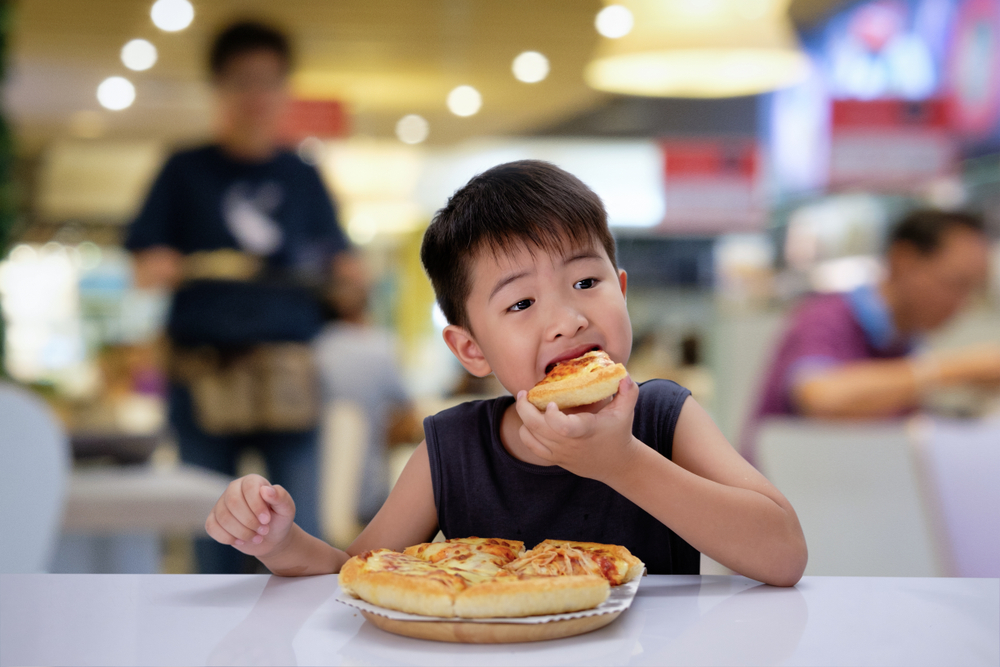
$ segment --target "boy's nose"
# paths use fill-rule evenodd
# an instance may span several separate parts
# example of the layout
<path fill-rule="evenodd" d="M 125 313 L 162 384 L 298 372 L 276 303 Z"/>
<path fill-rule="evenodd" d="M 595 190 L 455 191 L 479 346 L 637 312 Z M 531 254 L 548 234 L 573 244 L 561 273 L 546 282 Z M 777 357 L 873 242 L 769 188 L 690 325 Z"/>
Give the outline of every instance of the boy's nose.
<path fill-rule="evenodd" d="M 587 328 L 589 323 L 586 317 L 576 309 L 567 307 L 558 307 L 552 317 L 547 337 L 550 339 L 566 336 L 572 337 L 581 331 Z"/>

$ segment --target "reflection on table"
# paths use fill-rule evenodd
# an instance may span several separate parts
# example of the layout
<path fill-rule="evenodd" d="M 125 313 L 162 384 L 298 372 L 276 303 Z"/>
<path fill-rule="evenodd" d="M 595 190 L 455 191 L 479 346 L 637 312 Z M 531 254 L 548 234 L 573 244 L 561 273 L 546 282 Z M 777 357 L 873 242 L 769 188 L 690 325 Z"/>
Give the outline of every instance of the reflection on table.
<path fill-rule="evenodd" d="M 352 608 L 336 602 L 337 576 L 291 579 L 258 575 L 0 575 L 0 665 L 28 664 L 177 665 L 337 665 L 341 664 L 460 665 L 637 665 L 744 664 L 995 665 L 1000 658 L 1000 579 L 806 577 L 796 588 L 771 588 L 739 576 L 652 576 L 644 578 L 632 607 L 607 627 L 578 637 L 527 644 L 489 645 L 444 644 L 389 635 L 368 623 Z"/>

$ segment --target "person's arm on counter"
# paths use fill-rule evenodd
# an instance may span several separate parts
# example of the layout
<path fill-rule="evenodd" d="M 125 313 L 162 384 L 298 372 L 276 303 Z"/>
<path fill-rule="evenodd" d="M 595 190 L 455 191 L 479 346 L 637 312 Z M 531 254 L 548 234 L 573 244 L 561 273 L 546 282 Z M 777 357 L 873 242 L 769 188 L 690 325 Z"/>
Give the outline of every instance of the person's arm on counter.
<path fill-rule="evenodd" d="M 809 374 L 792 387 L 791 397 L 800 414 L 808 417 L 825 418 L 864 418 L 889 416 L 918 406 L 924 392 L 934 387 L 943 387 L 967 384 L 1000 387 L 1000 345 L 987 344 L 953 351 L 905 359 L 873 360 L 847 363 Z"/>

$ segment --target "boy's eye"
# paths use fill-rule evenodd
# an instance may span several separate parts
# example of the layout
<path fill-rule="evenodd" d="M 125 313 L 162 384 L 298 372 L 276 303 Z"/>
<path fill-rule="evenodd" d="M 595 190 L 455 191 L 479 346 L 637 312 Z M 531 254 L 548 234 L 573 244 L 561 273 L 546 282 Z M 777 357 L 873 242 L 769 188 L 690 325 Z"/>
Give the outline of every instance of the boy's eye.
<path fill-rule="evenodd" d="M 573 285 L 575 289 L 589 289 L 595 286 L 597 282 L 598 282 L 596 278 L 588 278 L 577 282 Z"/>
<path fill-rule="evenodd" d="M 514 311 L 521 311 L 526 309 L 532 305 L 533 300 L 529 299 L 525 299 L 516 303 L 507 310 Z"/>

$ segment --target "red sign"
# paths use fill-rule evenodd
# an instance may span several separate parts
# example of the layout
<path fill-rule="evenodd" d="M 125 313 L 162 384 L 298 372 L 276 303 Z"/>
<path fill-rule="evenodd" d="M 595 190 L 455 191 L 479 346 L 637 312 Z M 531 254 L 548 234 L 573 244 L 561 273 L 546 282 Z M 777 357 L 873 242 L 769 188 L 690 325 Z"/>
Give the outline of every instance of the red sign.
<path fill-rule="evenodd" d="M 950 132 L 948 108 L 943 100 L 935 99 L 918 102 L 891 99 L 866 101 L 850 100 L 834 100 L 831 112 L 830 184 L 836 187 L 854 186 L 908 189 L 936 178 L 954 173 L 958 160 L 958 151 Z"/>
<path fill-rule="evenodd" d="M 760 196 L 760 152 L 755 140 L 720 138 L 696 140 L 669 140 L 661 142 L 664 164 L 666 211 L 664 220 L 660 227 L 661 231 L 692 233 L 709 233 L 750 231 L 759 229 L 764 221 L 764 211 Z"/>
<path fill-rule="evenodd" d="M 349 133 L 348 119 L 343 106 L 339 101 L 321 100 L 308 100 L 296 99 L 291 102 L 283 124 L 282 135 L 289 143 L 296 143 L 307 137 L 316 137 L 322 139 L 344 137 Z"/>
<path fill-rule="evenodd" d="M 834 131 L 851 128 L 860 129 L 896 129 L 909 127 L 932 128 L 943 130 L 947 129 L 949 122 L 947 105 L 943 100 L 909 101 L 894 99 L 883 99 L 870 101 L 850 100 L 835 100 L 832 107 L 831 120 Z"/>

